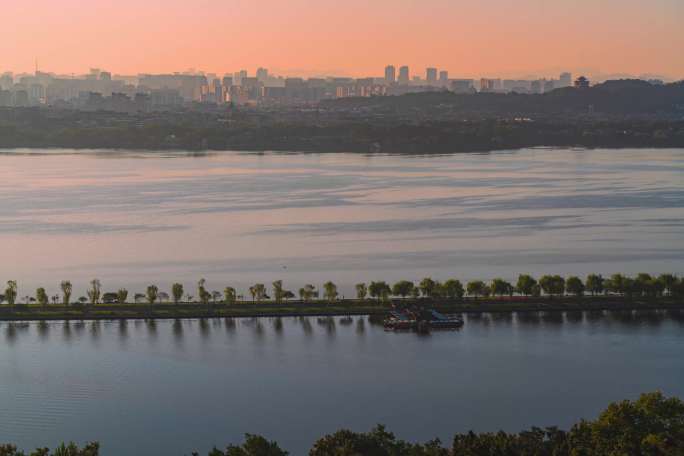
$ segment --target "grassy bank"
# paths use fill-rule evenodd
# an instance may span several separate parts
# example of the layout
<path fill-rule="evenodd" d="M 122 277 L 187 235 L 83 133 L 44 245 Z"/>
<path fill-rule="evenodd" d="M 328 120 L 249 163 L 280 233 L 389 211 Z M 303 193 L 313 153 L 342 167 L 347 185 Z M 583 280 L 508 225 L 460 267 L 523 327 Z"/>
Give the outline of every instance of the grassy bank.
<path fill-rule="evenodd" d="M 386 302 L 350 299 L 331 302 L 319 301 L 310 302 L 292 301 L 279 304 L 269 301 L 259 303 L 249 302 L 238 302 L 233 304 L 215 303 L 204 305 L 196 303 L 164 304 L 107 304 L 63 306 L 59 305 L 42 306 L 33 304 L 0 307 L 0 320 L 8 321 L 23 320 L 86 320 L 109 319 L 165 319 L 221 317 L 320 316 L 365 315 L 385 314 L 393 306 L 408 306 L 415 305 L 428 306 L 446 313 L 510 312 L 529 312 L 538 311 L 551 312 L 574 311 L 684 309 L 684 297 L 662 297 L 632 298 L 616 296 L 579 297 L 572 297 L 523 297 L 478 299 L 468 298 L 448 300 L 418 299 L 397 299 Z"/>

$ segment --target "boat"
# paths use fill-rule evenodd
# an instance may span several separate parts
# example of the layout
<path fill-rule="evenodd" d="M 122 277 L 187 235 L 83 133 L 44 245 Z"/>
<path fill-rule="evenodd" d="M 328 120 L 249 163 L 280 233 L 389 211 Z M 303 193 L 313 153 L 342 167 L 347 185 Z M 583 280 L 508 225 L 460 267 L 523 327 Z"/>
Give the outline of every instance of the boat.
<path fill-rule="evenodd" d="M 387 331 L 407 331 L 411 330 L 423 333 L 435 329 L 456 329 L 463 326 L 464 322 L 461 317 L 454 315 L 445 315 L 433 310 L 411 310 L 405 309 L 400 311 L 396 310 L 390 311 L 387 317 L 384 321 L 384 329 Z"/>

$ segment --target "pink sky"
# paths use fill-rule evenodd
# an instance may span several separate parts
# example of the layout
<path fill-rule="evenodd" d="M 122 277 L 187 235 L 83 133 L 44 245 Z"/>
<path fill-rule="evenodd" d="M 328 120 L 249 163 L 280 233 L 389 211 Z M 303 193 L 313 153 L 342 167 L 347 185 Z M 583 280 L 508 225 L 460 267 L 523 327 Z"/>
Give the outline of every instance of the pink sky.
<path fill-rule="evenodd" d="M 120 74 L 183 71 L 190 68 L 219 73 L 264 66 L 283 74 L 334 74 L 356 76 L 381 75 L 387 63 L 411 65 L 412 72 L 423 74 L 427 65 L 449 70 L 452 77 L 553 75 L 564 69 L 593 73 L 654 73 L 684 79 L 684 0 L 488 0 L 484 2 L 451 0 L 112 0 L 4 0 L 2 8 L 2 28 L 0 32 L 0 70 L 33 71 L 36 58 L 42 71 L 85 73 L 91 67 L 99 67 Z"/>

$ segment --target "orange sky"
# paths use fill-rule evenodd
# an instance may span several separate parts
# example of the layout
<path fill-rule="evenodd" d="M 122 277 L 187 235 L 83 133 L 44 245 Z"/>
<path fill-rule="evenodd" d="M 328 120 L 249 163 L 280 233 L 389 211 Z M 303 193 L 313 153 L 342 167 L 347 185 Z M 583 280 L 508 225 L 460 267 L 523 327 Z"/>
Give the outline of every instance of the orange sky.
<path fill-rule="evenodd" d="M 91 67 L 99 67 L 120 74 L 182 71 L 192 68 L 219 73 L 265 66 L 280 74 L 380 76 L 386 63 L 411 65 L 412 72 L 423 74 L 426 65 L 449 69 L 451 77 L 554 75 L 563 69 L 593 73 L 654 73 L 684 79 L 684 0 L 487 0 L 483 2 L 452 0 L 117 0 L 3 0 L 0 36 L 0 70 L 32 71 L 37 57 L 41 70 L 65 73 L 84 73 Z"/>

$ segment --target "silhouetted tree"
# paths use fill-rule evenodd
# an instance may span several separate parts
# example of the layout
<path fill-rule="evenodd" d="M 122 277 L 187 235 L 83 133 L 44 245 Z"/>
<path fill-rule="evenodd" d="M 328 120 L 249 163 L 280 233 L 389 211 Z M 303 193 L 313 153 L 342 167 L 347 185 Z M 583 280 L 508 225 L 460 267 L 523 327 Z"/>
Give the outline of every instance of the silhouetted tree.
<path fill-rule="evenodd" d="M 577 297 L 582 296 L 585 290 L 585 286 L 579 278 L 575 276 L 571 276 L 566 279 L 565 288 L 569 294 L 573 295 Z"/>
<path fill-rule="evenodd" d="M 589 274 L 586 279 L 586 289 L 593 295 L 599 294 L 603 293 L 604 289 L 604 281 L 603 277 L 599 274 Z"/>
<path fill-rule="evenodd" d="M 171 288 L 174 304 L 178 305 L 182 299 L 182 298 L 184 294 L 184 288 L 182 284 L 180 283 L 174 283 Z"/>
<path fill-rule="evenodd" d="M 64 306 L 69 306 L 73 288 L 71 282 L 67 280 L 65 280 L 60 283 L 61 292 L 62 290 L 63 301 L 62 301 Z"/>
<path fill-rule="evenodd" d="M 93 279 L 90 283 L 91 288 L 89 289 L 87 293 L 90 300 L 91 305 L 95 305 L 99 302 L 101 293 L 101 282 L 97 279 Z"/>
<path fill-rule="evenodd" d="M 396 296 L 401 296 L 399 297 L 406 298 L 410 294 L 414 287 L 413 282 L 405 280 L 401 280 L 393 285 L 392 290 L 392 294 Z"/>
<path fill-rule="evenodd" d="M 518 293 L 525 296 L 529 296 L 533 295 L 535 285 L 537 285 L 537 281 L 530 275 L 526 274 L 521 274 L 518 278 L 516 286 L 516 289 Z"/>
<path fill-rule="evenodd" d="M 18 288 L 16 280 L 8 280 L 5 292 L 5 299 L 11 307 L 14 306 L 18 293 Z"/>
<path fill-rule="evenodd" d="M 158 295 L 158 287 L 155 285 L 150 285 L 147 287 L 146 294 L 146 298 L 149 304 L 154 304 L 157 299 Z"/>
<path fill-rule="evenodd" d="M 357 299 L 361 300 L 365 299 L 368 293 L 368 291 L 367 287 L 365 283 L 357 283 L 355 287 L 356 291 Z"/>

